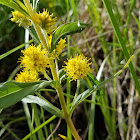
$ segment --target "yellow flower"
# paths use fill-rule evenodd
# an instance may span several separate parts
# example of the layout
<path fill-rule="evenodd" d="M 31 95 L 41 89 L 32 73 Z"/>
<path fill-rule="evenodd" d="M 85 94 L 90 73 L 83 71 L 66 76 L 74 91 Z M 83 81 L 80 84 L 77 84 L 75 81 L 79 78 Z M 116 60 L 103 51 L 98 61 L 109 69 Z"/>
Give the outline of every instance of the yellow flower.
<path fill-rule="evenodd" d="M 49 11 L 48 13 L 46 9 L 46 11 L 44 10 L 41 14 L 39 11 L 39 15 L 37 12 L 34 17 L 32 17 L 34 21 L 40 25 L 42 29 L 46 30 L 48 32 L 52 32 L 55 28 L 56 30 L 56 26 L 54 26 L 56 22 L 55 23 L 55 18 L 53 18 L 53 14 L 49 15 Z"/>
<path fill-rule="evenodd" d="M 41 49 L 41 45 L 39 45 L 36 47 L 32 45 L 30 45 L 29 48 L 25 49 L 26 50 L 20 51 L 24 54 L 23 55 L 20 59 L 21 65 L 21 67 L 24 67 L 28 69 L 29 70 L 33 70 L 39 72 L 44 72 L 46 69 L 46 67 L 49 67 L 48 56 L 48 54 L 46 50 L 45 49 Z"/>
<path fill-rule="evenodd" d="M 17 74 L 17 77 L 15 79 L 16 82 L 24 82 L 22 83 L 29 82 L 33 82 L 41 80 L 38 78 L 38 73 L 34 71 L 29 71 L 25 69 L 26 70 L 22 70 L 24 71 L 20 72 L 20 74 Z"/>
<path fill-rule="evenodd" d="M 67 45 L 66 42 L 66 38 L 62 39 L 62 37 L 56 46 L 56 49 L 53 50 L 53 55 L 57 57 L 59 56 L 59 55 L 62 51 Z M 49 42 L 48 40 L 49 47 L 51 47 L 52 36 L 49 36 Z M 52 48 L 50 48 L 50 49 L 51 49 Z"/>
<path fill-rule="evenodd" d="M 81 78 L 83 78 L 87 76 L 87 74 L 91 72 L 91 70 L 89 66 L 92 64 L 87 62 L 89 61 L 85 56 L 81 55 L 75 55 L 75 56 L 73 59 L 72 57 L 67 61 L 69 62 L 66 62 L 65 70 L 67 74 L 68 78 L 72 78 L 72 80 L 77 80 Z"/>
<path fill-rule="evenodd" d="M 15 11 L 12 12 L 13 16 L 13 18 L 9 19 L 13 22 L 18 23 L 20 27 L 23 26 L 24 27 L 32 25 L 31 24 L 30 20 L 27 18 L 22 14 L 20 12 L 15 10 Z"/>
<path fill-rule="evenodd" d="M 49 49 L 51 49 L 52 36 L 51 34 L 49 37 L 48 35 L 48 41 Z"/>
<path fill-rule="evenodd" d="M 62 37 L 58 43 L 58 45 L 56 45 L 56 51 L 58 54 L 59 56 L 59 52 L 60 54 L 62 50 L 67 46 L 66 42 L 66 38 L 62 39 Z"/>

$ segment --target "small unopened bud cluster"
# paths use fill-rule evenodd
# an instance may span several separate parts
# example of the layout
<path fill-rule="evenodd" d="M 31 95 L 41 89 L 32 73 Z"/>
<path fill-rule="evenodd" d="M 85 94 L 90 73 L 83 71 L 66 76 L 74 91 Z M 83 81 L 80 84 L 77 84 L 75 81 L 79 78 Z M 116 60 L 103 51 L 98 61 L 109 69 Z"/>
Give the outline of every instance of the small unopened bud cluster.
<path fill-rule="evenodd" d="M 18 23 L 20 27 L 23 26 L 23 27 L 27 27 L 31 26 L 31 24 L 30 20 L 23 15 L 23 14 L 18 11 L 17 12 L 16 10 L 12 12 L 13 16 L 13 18 L 9 19 L 13 22 Z"/>

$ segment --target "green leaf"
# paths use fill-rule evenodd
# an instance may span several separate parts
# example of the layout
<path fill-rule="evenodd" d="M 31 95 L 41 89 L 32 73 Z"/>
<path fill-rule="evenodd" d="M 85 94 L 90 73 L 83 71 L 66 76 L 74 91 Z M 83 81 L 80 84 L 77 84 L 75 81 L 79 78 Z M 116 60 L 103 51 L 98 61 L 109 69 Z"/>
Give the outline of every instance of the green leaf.
<path fill-rule="evenodd" d="M 95 85 L 99 84 L 99 81 L 95 78 L 97 77 L 93 76 L 93 74 L 88 74 L 88 78 L 93 82 L 93 85 Z"/>
<path fill-rule="evenodd" d="M 27 17 L 30 18 L 29 13 L 28 15 L 27 10 L 24 4 L 18 0 L 0 0 L 0 4 L 2 4 L 16 10 L 20 12 Z"/>
<path fill-rule="evenodd" d="M 33 40 L 31 40 L 26 43 L 20 45 L 9 51 L 1 55 L 0 56 L 0 60 L 6 57 L 16 51 L 24 47 L 25 45 L 33 42 Z"/>
<path fill-rule="evenodd" d="M 62 117 L 62 113 L 61 110 L 56 107 L 49 102 L 49 101 L 41 99 L 41 98 L 36 96 L 30 95 L 29 95 L 21 100 L 24 102 L 29 103 L 34 103 L 39 105 L 40 106 L 41 106 L 49 112 L 54 115 L 58 117 Z"/>
<path fill-rule="evenodd" d="M 91 24 L 87 24 L 80 21 L 78 21 L 76 22 L 64 24 L 58 27 L 53 34 L 52 38 L 51 47 L 51 51 L 50 49 L 51 53 L 56 47 L 56 45 L 60 38 L 62 38 L 66 35 L 72 34 L 83 31 L 84 29 L 90 25 Z"/>
<path fill-rule="evenodd" d="M 18 102 L 25 97 L 30 94 L 32 94 L 38 90 L 39 90 L 51 84 L 52 82 L 53 81 L 48 81 L 42 80 L 37 82 L 23 83 L 19 83 L 14 81 L 10 81 L 3 83 L 0 84 L 0 109 L 9 107 L 10 106 Z"/>
<path fill-rule="evenodd" d="M 71 107 L 70 113 L 71 115 L 77 105 L 81 103 L 83 101 L 89 96 L 95 92 L 96 91 L 103 87 L 105 84 L 109 82 L 116 77 L 121 73 L 122 73 L 122 72 L 129 64 L 134 56 L 135 55 L 131 56 L 130 58 L 122 69 L 115 74 L 109 78 L 98 84 L 97 85 L 90 88 L 85 91 L 79 95 L 77 97 L 73 103 Z M 94 82 L 98 82 L 96 81 L 94 80 Z"/>

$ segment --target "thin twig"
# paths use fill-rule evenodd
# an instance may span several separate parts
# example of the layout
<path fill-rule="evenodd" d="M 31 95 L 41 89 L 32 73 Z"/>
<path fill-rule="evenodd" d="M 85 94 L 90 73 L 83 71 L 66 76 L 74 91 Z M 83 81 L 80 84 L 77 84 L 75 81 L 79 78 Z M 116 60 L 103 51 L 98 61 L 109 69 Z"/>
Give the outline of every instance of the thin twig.
<path fill-rule="evenodd" d="M 50 139 L 54 133 L 55 133 L 58 128 L 60 124 L 62 119 L 60 118 L 55 128 L 51 134 L 50 134 L 46 140 L 50 140 Z"/>

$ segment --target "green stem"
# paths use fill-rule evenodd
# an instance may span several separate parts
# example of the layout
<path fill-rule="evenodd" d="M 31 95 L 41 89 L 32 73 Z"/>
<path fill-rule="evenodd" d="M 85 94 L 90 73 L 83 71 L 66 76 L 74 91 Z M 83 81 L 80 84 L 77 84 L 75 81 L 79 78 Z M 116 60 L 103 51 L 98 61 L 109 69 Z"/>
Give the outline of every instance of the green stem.
<path fill-rule="evenodd" d="M 46 41 L 44 37 L 38 24 L 35 23 L 33 19 L 32 21 L 35 29 L 42 44 L 45 49 L 48 50 L 47 42 Z M 26 6 L 31 17 L 32 20 L 34 16 L 34 14 L 33 10 L 31 6 L 31 5 L 28 0 L 24 0 L 24 2 Z"/>
<path fill-rule="evenodd" d="M 69 116 L 67 108 L 65 101 L 64 94 L 62 90 L 61 85 L 60 85 L 56 87 L 56 90 L 58 94 L 61 106 L 64 114 L 63 113 L 64 117 L 64 120 L 65 118 L 66 122 L 70 129 L 75 139 L 76 140 L 81 140 L 81 139 L 74 126 L 70 116 Z M 50 60 L 50 66 L 53 77 L 54 80 L 59 81 L 59 78 L 56 72 L 55 65 L 53 60 Z"/>
<path fill-rule="evenodd" d="M 60 85 L 56 87 L 57 94 L 58 94 L 61 106 L 63 111 L 64 117 L 65 121 L 66 119 L 67 124 L 69 127 L 75 139 L 76 140 L 81 140 L 81 139 L 74 126 L 70 116 L 69 116 L 67 108 L 65 101 L 64 94 L 62 90 L 61 85 Z M 34 26 L 37 33 L 44 48 L 46 48 L 48 51 L 47 43 L 43 35 L 39 26 L 40 25 L 38 25 L 33 21 Z M 56 71 L 56 70 L 55 66 L 54 61 L 53 59 L 49 59 L 50 68 L 52 73 L 53 79 L 53 80 L 61 82 L 59 81 L 59 77 Z M 31 17 L 32 20 L 34 18 L 32 18 L 34 15 L 34 13 L 30 4 L 28 0 L 24 0 L 24 2 L 26 6 Z"/>
<path fill-rule="evenodd" d="M 60 102 L 64 115 L 64 117 L 68 116 L 67 107 L 66 106 L 64 97 L 63 92 L 61 86 L 57 86 L 56 88 L 59 98 Z M 54 60 L 50 60 L 50 66 L 53 77 L 53 80 L 58 81 L 59 81 L 58 75 L 57 75 L 55 67 Z"/>

